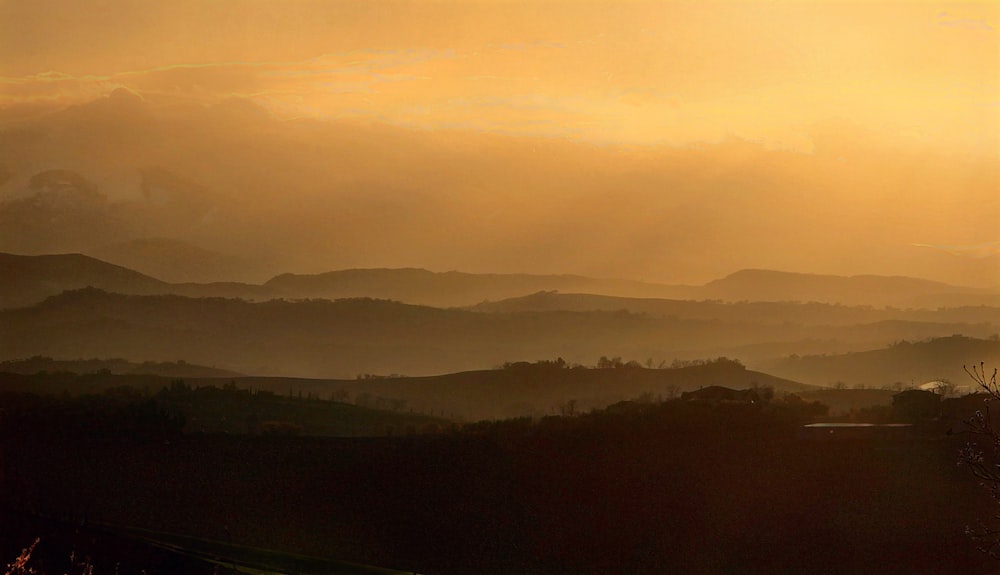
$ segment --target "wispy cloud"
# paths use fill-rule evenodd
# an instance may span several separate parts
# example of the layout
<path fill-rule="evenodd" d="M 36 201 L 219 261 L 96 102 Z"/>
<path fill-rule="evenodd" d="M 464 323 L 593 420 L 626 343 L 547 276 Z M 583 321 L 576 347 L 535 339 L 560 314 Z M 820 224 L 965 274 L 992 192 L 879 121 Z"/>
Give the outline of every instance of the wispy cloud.
<path fill-rule="evenodd" d="M 330 119 L 355 116 L 384 118 L 392 123 L 426 128 L 463 126 L 481 130 L 541 132 L 540 126 L 563 135 L 582 120 L 584 104 L 567 87 L 551 85 L 550 63 L 527 74 L 511 73 L 511 62 L 538 62 L 537 53 L 563 52 L 567 45 L 540 40 L 526 43 L 491 44 L 471 50 L 434 49 L 351 50 L 291 61 L 227 61 L 171 65 L 104 75 L 76 76 L 55 71 L 27 76 L 0 78 L 0 109 L 42 102 L 70 105 L 89 101 L 123 87 L 145 96 L 151 101 L 211 104 L 234 96 L 250 98 L 283 118 L 313 117 Z M 563 129 L 553 130 L 558 123 L 566 123 Z"/>
<path fill-rule="evenodd" d="M 0 106 L 4 107 L 36 101 L 62 99 L 68 104 L 86 101 L 120 87 L 126 87 L 139 93 L 156 94 L 170 94 L 198 101 L 214 101 L 240 94 L 290 94 L 371 92 L 376 84 L 412 82 L 430 79 L 426 76 L 407 73 L 409 67 L 432 61 L 453 58 L 455 54 L 446 50 L 361 50 L 320 56 L 300 61 L 233 61 L 172 65 L 105 75 L 90 75 L 76 76 L 55 71 L 21 77 L 0 77 Z"/>
<path fill-rule="evenodd" d="M 960 256 L 981 259 L 990 257 L 1000 255 L 1000 241 L 993 241 L 976 244 L 958 245 L 947 245 L 937 244 L 915 243 L 911 245 L 918 247 L 928 248 L 949 253 Z"/>
<path fill-rule="evenodd" d="M 513 43 L 491 44 L 486 45 L 488 49 L 494 49 L 523 52 L 536 48 L 556 48 L 561 49 L 569 47 L 561 42 L 556 42 L 537 40 L 533 42 L 523 43 Z"/>
<path fill-rule="evenodd" d="M 946 12 L 940 12 L 937 17 L 937 24 L 940 26 L 970 30 L 984 30 L 991 31 L 995 29 L 983 19 L 963 18 L 954 16 Z"/>

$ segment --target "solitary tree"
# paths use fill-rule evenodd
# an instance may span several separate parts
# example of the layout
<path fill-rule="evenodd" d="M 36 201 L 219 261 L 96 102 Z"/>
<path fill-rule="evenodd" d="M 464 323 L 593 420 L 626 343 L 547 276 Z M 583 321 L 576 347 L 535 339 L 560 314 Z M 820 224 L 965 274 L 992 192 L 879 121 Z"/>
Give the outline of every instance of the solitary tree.
<path fill-rule="evenodd" d="M 969 467 L 974 475 L 981 480 L 984 488 L 988 489 L 994 501 L 1000 505 L 1000 429 L 995 425 L 990 413 L 990 402 L 1000 400 L 1000 389 L 997 382 L 997 368 L 990 377 L 986 374 L 984 363 L 970 367 L 963 366 L 966 372 L 987 396 L 983 408 L 976 411 L 972 418 L 965 420 L 970 438 L 960 451 L 959 462 Z M 980 544 L 980 548 L 994 557 L 1000 558 L 1000 527 L 981 521 L 978 527 L 968 527 L 967 532 Z M 991 519 L 1000 519 L 1000 515 L 994 515 Z"/>

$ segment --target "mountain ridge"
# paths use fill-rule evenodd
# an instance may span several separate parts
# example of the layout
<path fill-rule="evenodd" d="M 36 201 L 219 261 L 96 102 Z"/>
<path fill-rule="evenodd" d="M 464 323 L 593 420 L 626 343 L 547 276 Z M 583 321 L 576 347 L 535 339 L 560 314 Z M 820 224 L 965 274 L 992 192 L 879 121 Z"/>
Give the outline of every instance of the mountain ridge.
<path fill-rule="evenodd" d="M 438 307 L 464 307 L 488 309 L 495 301 L 559 291 L 597 296 L 667 300 L 701 300 L 781 302 L 814 302 L 844 305 L 934 308 L 1000 304 L 1000 293 L 904 276 L 838 276 L 764 270 L 742 270 L 700 286 L 659 284 L 634 280 L 590 277 L 574 274 L 480 274 L 454 271 L 436 272 L 421 268 L 354 268 L 314 274 L 281 273 L 260 284 L 239 282 L 171 283 L 83 254 L 55 254 L 35 256 L 0 253 L 0 309 L 34 304 L 65 290 L 91 286 L 129 295 L 176 294 L 192 297 L 232 297 L 256 300 L 280 298 L 301 299 L 305 298 L 336 299 L 355 297 L 372 297 Z M 73 277 L 72 269 L 79 269 L 79 277 Z M 763 279 L 771 283 L 762 288 Z"/>

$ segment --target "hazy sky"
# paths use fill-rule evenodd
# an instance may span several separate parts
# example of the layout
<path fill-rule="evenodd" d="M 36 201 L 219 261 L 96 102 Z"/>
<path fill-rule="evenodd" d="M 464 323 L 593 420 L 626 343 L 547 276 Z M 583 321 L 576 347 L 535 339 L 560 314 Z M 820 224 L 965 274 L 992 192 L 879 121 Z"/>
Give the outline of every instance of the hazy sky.
<path fill-rule="evenodd" d="M 578 138 L 601 143 L 714 142 L 731 135 L 781 149 L 812 150 L 811 125 L 836 116 L 877 131 L 893 145 L 998 155 L 1000 131 L 1000 91 L 998 87 L 1000 3 L 874 2 L 798 2 L 458 1 L 442 2 L 266 0 L 227 1 L 57 0 L 1 0 L 0 5 L 1 105 L 88 100 L 123 85 L 151 99 L 213 101 L 232 95 L 248 96 L 282 116 L 364 117 L 426 128 L 449 127 Z"/>
<path fill-rule="evenodd" d="M 117 88 L 128 88 L 158 110 L 199 110 L 234 97 L 250 99 L 280 119 L 314 118 L 338 121 L 328 133 L 306 129 L 307 122 L 281 122 L 293 136 L 249 143 L 236 126 L 226 147 L 199 147 L 196 131 L 175 122 L 177 154 L 146 138 L 122 152 L 99 120 L 84 141 L 49 139 L 48 150 L 23 144 L 11 134 L 9 197 L 40 168 L 79 169 L 110 197 L 128 196 L 116 173 L 161 165 L 213 192 L 259 208 L 271 221 L 295 193 L 313 224 L 287 209 L 289 236 L 313 230 L 300 244 L 300 268 L 316 271 L 338 266 L 418 266 L 441 270 L 563 272 L 703 282 L 746 266 L 826 273 L 892 273 L 965 281 L 942 261 L 979 267 L 976 282 L 1000 283 L 1000 139 L 1000 3 L 743 1 L 725 2 L 532 1 L 188 0 L 0 0 L 0 110 L 4 119 L 35 116 L 48 109 L 102 99 Z M 360 120 L 360 125 L 416 127 L 417 140 L 373 131 L 357 153 L 339 139 L 356 137 L 336 127 Z M 374 220 L 395 231 L 368 245 L 359 240 Z M 347 198 L 371 204 L 360 216 L 344 208 Z M 181 238 L 211 249 L 231 249 L 191 234 Z M 327 201 L 305 210 L 313 191 Z M 384 149 L 421 141 L 422 150 Z M 254 153 L 270 159 L 266 174 Z M 445 143 L 422 148 L 440 134 Z"/>

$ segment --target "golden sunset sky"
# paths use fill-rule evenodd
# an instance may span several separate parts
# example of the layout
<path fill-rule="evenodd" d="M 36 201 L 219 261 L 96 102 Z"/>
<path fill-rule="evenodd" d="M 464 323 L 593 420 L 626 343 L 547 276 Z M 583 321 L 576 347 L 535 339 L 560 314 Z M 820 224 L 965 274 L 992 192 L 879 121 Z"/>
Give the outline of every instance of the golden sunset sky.
<path fill-rule="evenodd" d="M 574 138 L 604 144 L 717 142 L 729 135 L 781 149 L 811 151 L 810 127 L 828 118 L 843 118 L 877 132 L 892 145 L 996 156 L 1000 134 L 1000 42 L 1000 3 L 992 1 L 955 4 L 932 2 L 792 2 L 467 1 L 251 0 L 242 1 L 6 0 L 0 3 L 0 104 L 5 108 L 86 101 L 124 86 L 151 100 L 213 102 L 233 95 L 249 97 L 281 117 L 362 118 L 421 128 L 455 128 Z"/>
<path fill-rule="evenodd" d="M 471 271 L 566 273 L 701 282 L 747 267 L 844 274 L 869 273 L 912 275 L 957 283 L 1000 284 L 1000 2 L 732 1 L 727 2 L 494 0 L 409 1 L 313 0 L 0 0 L 0 120 L 41 130 L 30 146 L 9 131 L 7 198 L 22 197 L 32 174 L 47 168 L 77 169 L 113 199 L 136 197 L 138 169 L 160 165 L 214 193 L 218 214 L 255 210 L 282 230 L 269 245 L 252 232 L 230 233 L 206 224 L 179 239 L 222 252 L 257 254 L 268 248 L 287 255 L 279 270 L 325 271 L 335 267 L 408 266 Z M 101 100 L 121 87 L 139 96 L 150 110 L 200 110 L 217 115 L 216 104 L 245 98 L 268 110 L 284 131 L 250 143 L 240 120 L 205 137 L 203 120 L 174 121 L 174 145 L 145 137 L 124 145 L 95 107 L 79 106 L 79 114 L 98 118 L 82 140 L 56 136 L 44 119 L 50 111 Z M 100 246 L 96 235 L 91 243 L 7 242 L 16 249 L 83 251 Z M 376 220 L 385 232 L 375 242 L 365 233 Z"/>

